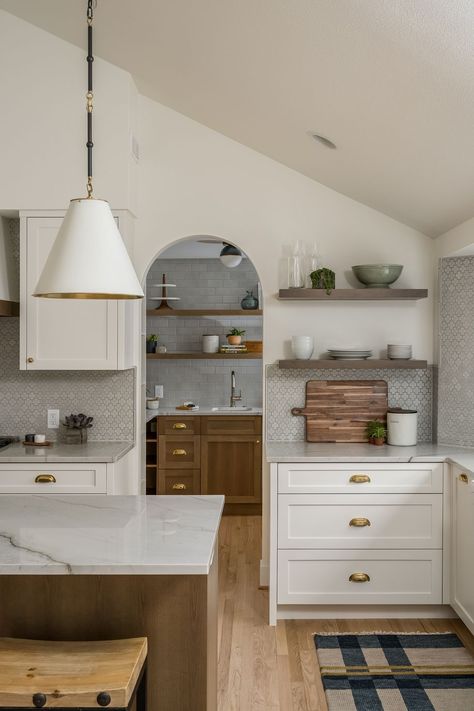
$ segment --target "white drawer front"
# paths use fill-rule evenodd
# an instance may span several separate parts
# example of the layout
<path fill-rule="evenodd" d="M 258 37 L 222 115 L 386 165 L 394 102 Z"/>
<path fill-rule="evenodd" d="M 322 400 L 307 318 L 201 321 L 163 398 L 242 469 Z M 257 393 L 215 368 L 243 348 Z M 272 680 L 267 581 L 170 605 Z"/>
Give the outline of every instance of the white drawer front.
<path fill-rule="evenodd" d="M 278 553 L 278 604 L 440 604 L 442 600 L 442 551 L 317 551 L 283 550 Z M 368 582 L 350 582 L 350 576 L 355 574 L 368 576 Z"/>
<path fill-rule="evenodd" d="M 352 465 L 333 463 L 316 464 L 310 463 L 278 464 L 278 492 L 283 493 L 353 493 L 357 494 L 378 493 L 443 493 L 443 463 L 359 464 Z"/>
<path fill-rule="evenodd" d="M 393 494 L 389 495 L 371 494 L 362 497 L 351 494 L 324 495 L 306 494 L 279 494 L 278 499 L 278 547 L 296 549 L 312 548 L 317 549 L 373 549 L 397 549 L 406 548 L 421 549 L 442 547 L 442 494 L 426 495 Z"/>
<path fill-rule="evenodd" d="M 34 465 L 30 464 L 20 464 L 16 465 L 4 465 L 0 470 L 0 494 L 39 493 L 57 494 L 72 493 L 106 493 L 106 464 L 55 464 L 51 466 L 47 464 Z"/>

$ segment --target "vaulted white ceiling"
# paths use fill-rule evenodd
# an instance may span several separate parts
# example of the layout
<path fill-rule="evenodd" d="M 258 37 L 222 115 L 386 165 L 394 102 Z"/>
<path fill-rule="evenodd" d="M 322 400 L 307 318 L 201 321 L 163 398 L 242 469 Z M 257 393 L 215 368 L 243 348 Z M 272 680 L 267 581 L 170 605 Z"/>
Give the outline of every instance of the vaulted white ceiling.
<path fill-rule="evenodd" d="M 141 92 L 306 175 L 435 237 L 474 214 L 474 8 L 473 0 L 98 0 L 96 15 L 96 54 L 131 72 Z M 0 0 L 1 7 L 77 45 L 84 46 L 85 0 Z M 311 131 L 324 135 L 337 144 L 337 150 L 327 149 L 310 138 Z"/>

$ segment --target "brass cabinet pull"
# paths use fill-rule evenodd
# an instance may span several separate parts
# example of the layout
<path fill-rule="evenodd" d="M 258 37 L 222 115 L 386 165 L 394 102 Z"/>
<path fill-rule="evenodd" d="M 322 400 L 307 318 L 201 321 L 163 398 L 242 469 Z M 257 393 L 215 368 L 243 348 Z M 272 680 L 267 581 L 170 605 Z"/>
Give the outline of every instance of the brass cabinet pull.
<path fill-rule="evenodd" d="M 175 456 L 184 456 L 187 454 L 186 450 L 181 448 L 176 448 L 178 449 L 174 449 L 172 453 L 174 457 Z"/>
<path fill-rule="evenodd" d="M 173 424 L 172 428 L 175 429 L 184 430 L 182 429 L 187 429 L 187 425 L 185 423 L 179 422 L 177 422 Z"/>
<path fill-rule="evenodd" d="M 32 357 L 28 357 L 27 359 L 27 363 L 32 363 L 34 362 L 34 358 Z"/>
<path fill-rule="evenodd" d="M 364 474 L 355 474 L 351 476 L 349 481 L 352 483 L 358 483 L 356 484 L 363 483 L 370 483 L 371 481 L 370 477 L 368 475 Z"/>
<path fill-rule="evenodd" d="M 356 527 L 364 527 L 371 526 L 371 523 L 369 519 L 362 517 L 358 517 L 351 519 L 349 523 L 349 526 Z"/>
<path fill-rule="evenodd" d="M 370 582 L 370 577 L 368 574 L 364 573 L 354 573 L 349 576 L 349 581 L 352 582 L 357 583 L 361 583 Z"/>
<path fill-rule="evenodd" d="M 56 483 L 56 479 L 54 475 L 50 474 L 38 474 L 35 479 L 35 483 Z"/>
<path fill-rule="evenodd" d="M 186 484 L 182 483 L 175 483 L 172 485 L 172 489 L 175 490 L 186 490 L 187 488 Z"/>
<path fill-rule="evenodd" d="M 466 484 L 470 483 L 469 482 L 469 478 L 467 474 L 463 473 L 461 473 L 458 478 L 459 478 L 460 481 Z"/>

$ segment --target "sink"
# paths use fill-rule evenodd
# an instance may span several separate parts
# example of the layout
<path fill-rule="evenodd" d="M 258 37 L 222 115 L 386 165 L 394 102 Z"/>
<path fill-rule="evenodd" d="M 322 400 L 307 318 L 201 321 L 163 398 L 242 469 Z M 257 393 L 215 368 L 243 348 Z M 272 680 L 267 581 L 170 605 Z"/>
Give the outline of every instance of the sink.
<path fill-rule="evenodd" d="M 227 406 L 227 407 L 223 406 L 225 407 L 213 407 L 210 409 L 214 412 L 240 412 L 244 411 L 248 412 L 252 410 L 252 408 L 251 407 L 239 406 L 231 407 Z"/>

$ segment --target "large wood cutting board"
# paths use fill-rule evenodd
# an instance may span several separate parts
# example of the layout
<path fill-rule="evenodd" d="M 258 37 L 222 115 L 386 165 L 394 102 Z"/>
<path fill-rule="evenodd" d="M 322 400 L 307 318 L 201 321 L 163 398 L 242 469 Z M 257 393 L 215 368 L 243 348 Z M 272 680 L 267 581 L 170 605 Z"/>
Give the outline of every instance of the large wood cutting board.
<path fill-rule="evenodd" d="M 295 408 L 291 411 L 293 415 L 306 417 L 306 441 L 311 442 L 332 442 L 336 443 L 351 442 L 368 442 L 366 430 L 367 422 L 371 420 L 379 420 L 385 424 L 388 406 L 388 386 L 385 380 L 341 380 L 337 381 L 311 380 L 306 383 L 306 404 L 304 408 Z"/>

